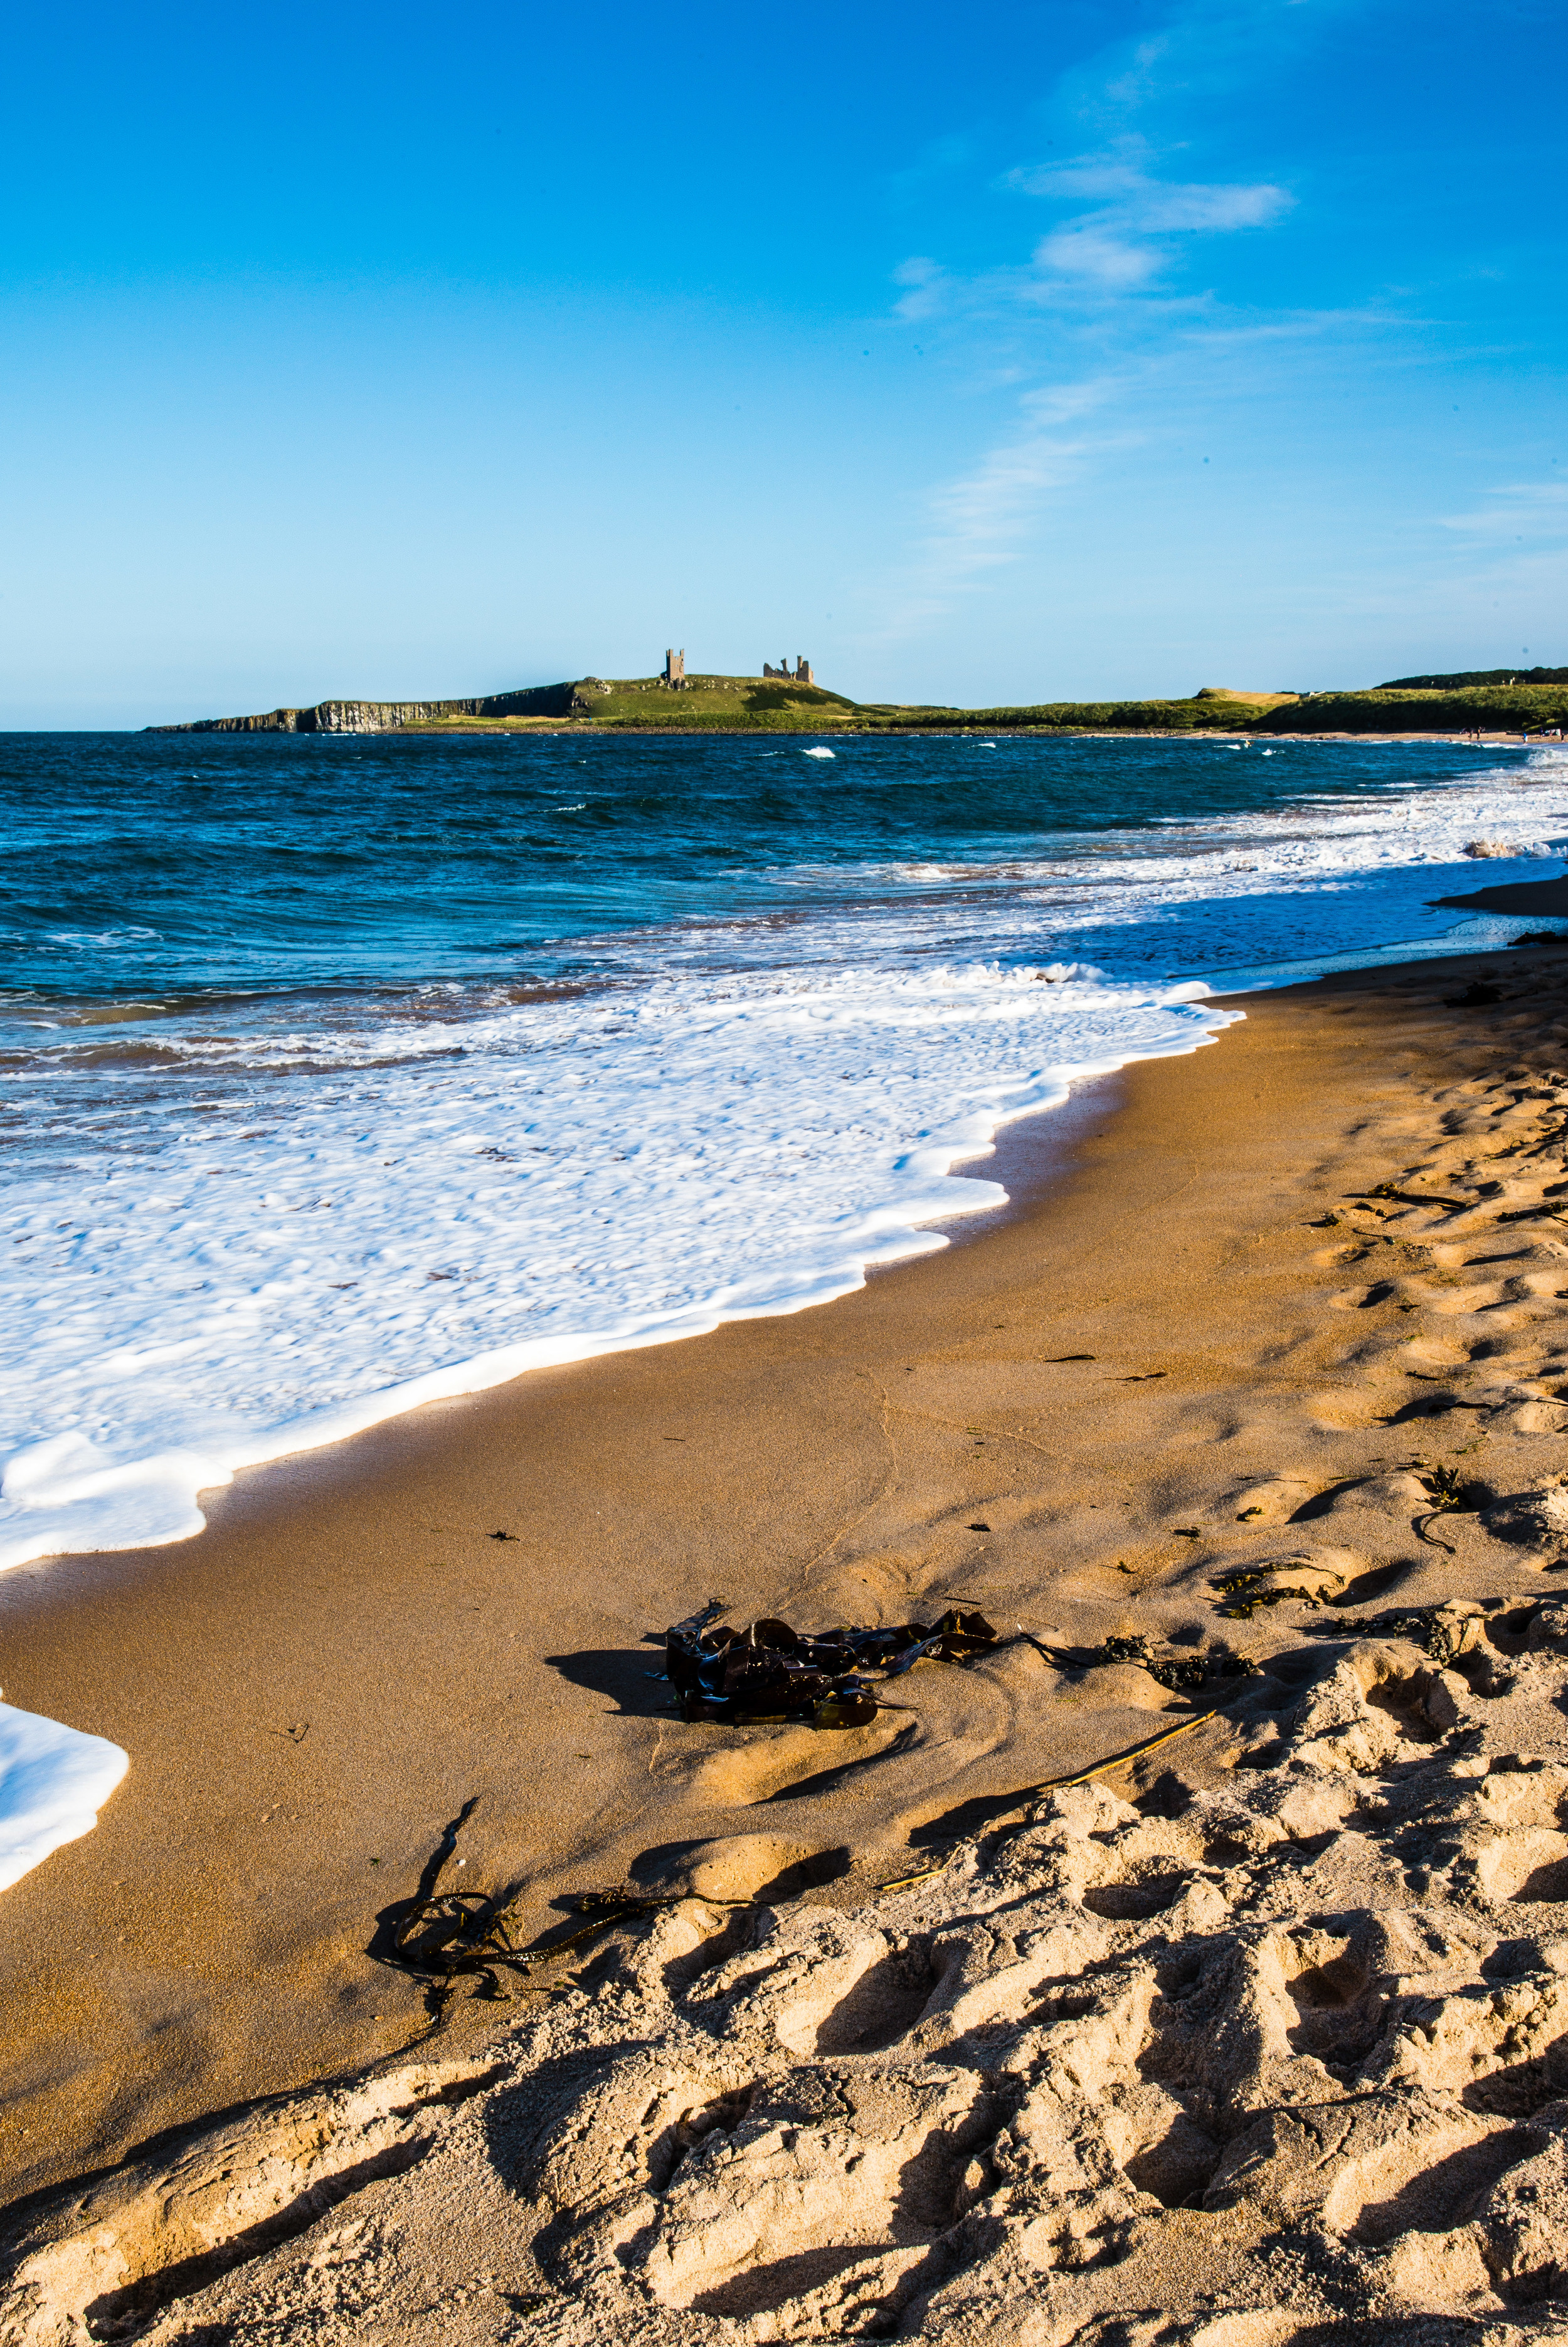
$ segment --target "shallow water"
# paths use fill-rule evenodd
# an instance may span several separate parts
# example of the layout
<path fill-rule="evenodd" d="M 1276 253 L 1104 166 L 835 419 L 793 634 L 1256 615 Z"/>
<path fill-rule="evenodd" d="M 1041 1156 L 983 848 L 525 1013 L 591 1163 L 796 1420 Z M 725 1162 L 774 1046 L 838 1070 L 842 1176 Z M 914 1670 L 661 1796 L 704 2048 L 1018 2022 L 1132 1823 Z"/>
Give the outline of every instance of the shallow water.
<path fill-rule="evenodd" d="M 1568 759 L 1448 746 L 1075 741 L 72 736 L 0 737 L 5 820 L 0 1051 L 7 1338 L 0 1362 L 0 1560 L 180 1537 L 200 1527 L 196 1492 L 249 1464 L 525 1368 L 816 1301 L 858 1285 L 866 1265 L 941 1245 L 931 1223 L 997 1202 L 994 1185 L 948 1178 L 1006 1119 L 1061 1100 L 1074 1078 L 1205 1042 L 1234 1014 L 1195 998 L 1349 958 L 1484 944 L 1534 923 L 1468 922 L 1430 897 L 1542 867 L 1463 855 L 1480 838 L 1538 856 L 1568 830 Z"/>

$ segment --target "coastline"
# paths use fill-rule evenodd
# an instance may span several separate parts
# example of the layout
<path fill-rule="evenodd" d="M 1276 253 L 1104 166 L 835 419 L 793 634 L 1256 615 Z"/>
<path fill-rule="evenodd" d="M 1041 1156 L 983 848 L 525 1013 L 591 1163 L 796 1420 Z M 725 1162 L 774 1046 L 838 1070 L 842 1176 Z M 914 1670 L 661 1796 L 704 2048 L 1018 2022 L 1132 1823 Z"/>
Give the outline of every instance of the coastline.
<path fill-rule="evenodd" d="M 479 726 L 461 723 L 412 724 L 377 731 L 373 738 L 464 738 L 495 740 L 509 733 L 581 740 L 756 738 L 806 736 L 838 740 L 1015 738 L 1035 740 L 1222 742 L 1228 738 L 1226 727 L 1174 729 L 1050 727 L 963 725 L 927 727 L 888 725 L 871 728 L 827 724 L 681 726 L 591 723 L 576 725 L 561 719 L 497 721 Z M 1548 735 L 1521 737 L 1507 732 L 1471 733 L 1458 731 L 1271 732 L 1264 736 L 1239 723 L 1227 730 L 1266 743 L 1418 743 L 1491 749 L 1545 746 Z M 367 736 L 345 732 L 328 739 L 362 740 Z"/>
<path fill-rule="evenodd" d="M 673 931 L 588 939 L 594 978 L 660 971 L 675 939 L 673 982 L 638 990 L 627 1026 L 613 991 L 491 982 L 486 892 L 456 892 L 441 958 L 477 973 L 471 981 L 326 999 L 325 1055 L 348 1076 L 340 1093 L 291 1040 L 291 1019 L 323 1015 L 310 989 L 292 1006 L 288 954 L 261 953 L 254 994 L 220 1034 L 201 999 L 153 1004 L 116 1035 L 122 1060 L 150 1053 L 146 1088 L 109 1079 L 132 1153 L 91 1157 L 102 1208 L 68 1247 L 57 1235 L 79 1204 L 67 1179 L 54 1204 L 48 1158 L 100 1080 L 68 987 L 20 1047 L 48 1075 L 38 1210 L 25 1233 L 23 1319 L 13 1351 L 0 1561 L 185 1536 L 200 1528 L 198 1491 L 310 1444 L 349 1437 L 382 1417 L 572 1357 L 694 1331 L 723 1311 L 773 1310 L 845 1289 L 942 1214 L 956 1187 L 940 1167 L 1074 1071 L 1194 1040 L 1190 989 L 1110 985 L 1096 966 L 1108 912 L 1132 964 L 1199 971 L 1231 988 L 1308 975 L 1307 947 L 1345 940 L 1334 962 L 1372 959 L 1366 933 L 1409 940 L 1448 921 L 1415 898 L 1428 858 L 1459 883 L 1464 842 L 1538 850 L 1547 805 L 1509 763 L 1457 789 L 1426 787 L 1471 758 L 1421 756 L 1389 811 L 1368 816 L 1388 761 L 1330 748 L 1333 790 L 1288 819 L 1266 812 L 1300 785 L 1287 760 L 1244 779 L 1245 757 L 1191 760 L 1194 798 L 1245 803 L 1219 829 L 1154 839 L 1150 860 L 1098 851 L 976 873 L 966 861 L 823 864 L 815 827 L 844 817 L 822 768 L 765 746 L 802 839 L 738 894 L 765 915 L 739 959 L 772 952 L 770 920 L 815 976 L 714 978 L 732 948 L 723 930 Z M 571 771 L 520 796 L 559 825 L 582 922 L 618 891 L 586 849 L 607 818 L 563 741 L 545 762 Z M 714 1103 L 736 1084 L 743 1126 L 793 1136 L 761 1218 L 710 1156 Z M 211 1115 L 203 1085 L 254 1063 L 275 1110 L 258 1135 L 241 1130 L 238 1095 Z M 184 950 L 87 933 L 78 979 L 115 993 L 124 956 Z M 1039 803 L 1029 758 L 1003 771 L 988 749 L 980 788 L 1026 825 Z M 1050 996 L 1023 983 L 1040 901 L 1062 961 L 1043 972 L 1087 981 Z M 610 1090 L 590 1114 L 552 1070 L 583 1050 Z M 396 860 L 380 888 L 395 941 L 419 876 Z M 1163 749 L 1111 760 L 1133 810 Z M 944 824 L 964 819 L 974 779 L 942 759 Z M 1498 945 L 1490 917 L 1403 953 Z M 595 1148 L 596 1122 L 651 1128 L 629 1156 Z M 1212 937 L 1190 888 L 1216 870 L 1225 911 Z M 345 786 L 354 852 L 371 854 L 361 778 Z M 602 762 L 617 805 L 644 765 L 631 752 Z M 516 796 L 516 762 L 476 751 L 501 800 Z M 868 784 L 871 833 L 894 812 L 898 783 Z M 882 951 L 876 995 L 851 970 L 873 932 Z M 1318 898 L 1301 880 L 1356 868 L 1362 879 Z M 109 1255 L 118 1266 L 106 1325 L 97 1273 Z M 271 770 L 262 759 L 241 798 L 264 805 Z M 1165 933 L 1132 941 L 1120 931 L 1130 912 Z M 374 960 L 377 917 L 362 902 L 363 951 Z M 825 1018 L 838 1032 L 832 1063 L 812 1030 Z M 314 1136 L 308 1153 L 283 1138 L 297 1116 Z M 1045 883 L 1044 899 L 1011 897 L 1017 878 Z M 156 909 L 178 935 L 178 891 Z M 504 1172 L 523 1144 L 529 1180 Z M 317 943 L 324 980 L 340 944 Z M 920 1030 L 917 1092 L 906 1061 Z M 42 941 L 39 977 L 60 957 Z"/>
<path fill-rule="evenodd" d="M 1423 1086 L 1517 1049 L 1496 1024 L 1444 1006 L 1495 954 L 1352 973 L 1245 999 L 1247 1018 L 1180 1068 L 1143 1061 L 1091 1091 L 1068 1148 L 1009 1129 L 1039 1186 L 953 1247 L 876 1272 L 863 1291 L 790 1316 L 553 1369 L 384 1423 L 343 1444 L 241 1476 L 189 1543 L 23 1565 L 0 1580 L 8 1699 L 121 1743 L 133 1767 L 97 1828 L 0 1900 L 0 1997 L 7 2054 L 0 2168 L 8 2198 L 117 2159 L 158 2131 L 425 2044 L 430 2020 L 421 1985 L 384 1964 L 387 1923 L 472 1802 L 452 1847 L 472 1885 L 518 1889 L 527 1931 L 548 1927 L 566 1892 L 668 1872 L 693 1845 L 723 1840 L 753 1884 L 815 1856 L 820 1901 L 847 1905 L 928 1837 L 1007 1794 L 1146 1734 L 1151 1685 L 1141 1670 L 1099 1673 L 1093 1691 L 1039 1707 L 1027 1651 L 982 1672 L 918 1674 L 911 1721 L 843 1734 L 685 1728 L 661 1710 L 657 1634 L 715 1593 L 733 1617 L 899 1620 L 960 1601 L 1082 1643 L 1133 1621 L 1165 1628 L 1194 1617 L 1185 1550 L 1169 1528 L 1209 1507 L 1217 1454 L 1231 1483 L 1294 1471 L 1327 1484 L 1389 1449 L 1384 1429 L 1344 1411 L 1299 1424 L 1304 1399 L 1344 1380 L 1345 1315 L 1323 1307 L 1342 1279 L 1309 1224 L 1348 1184 L 1383 1179 Z M 497 2009 L 458 1998 L 435 2042 L 458 2051 L 484 2044 Z M 1511 954 L 1509 970 L 1568 969 L 1568 950 Z"/>
<path fill-rule="evenodd" d="M 361 1392 L 336 1393 L 226 1435 L 186 1437 L 183 1422 L 164 1422 L 128 1460 L 56 1460 L 46 1443 L 14 1453 L 7 1464 L 0 1525 L 0 1570 L 99 1548 L 141 1550 L 194 1536 L 204 1527 L 203 1501 L 239 1475 L 339 1443 L 420 1408 L 499 1388 L 539 1370 L 689 1339 L 748 1318 L 784 1316 L 858 1289 L 870 1270 L 931 1253 L 967 1215 L 987 1211 L 973 1191 L 999 1133 L 1061 1107 L 1071 1087 L 1142 1057 L 1183 1056 L 1205 1045 L 1239 1014 L 1211 1006 L 1200 1011 L 1192 984 L 1136 990 L 1122 1019 L 1051 1051 L 1052 1037 L 1007 1040 L 989 1083 L 964 1082 L 977 1069 L 959 1065 L 927 1081 L 922 1102 L 931 1119 L 911 1142 L 908 1096 L 870 1163 L 857 1165 L 858 1196 L 836 1166 L 834 1192 L 797 1209 L 789 1239 L 747 1261 L 743 1232 L 733 1231 L 731 1256 L 693 1272 L 680 1264 L 663 1294 L 624 1296 L 621 1310 L 606 1314 L 589 1291 L 581 1317 L 557 1334 L 518 1314 L 500 1345 L 481 1320 L 471 1320 L 469 1343 L 446 1344 L 454 1357 L 431 1366 L 423 1346 L 395 1349 L 380 1337 Z M 525 1214 L 490 1251 L 489 1270 L 512 1269 L 556 1240 L 557 1225 Z M 616 1197 L 623 1252 L 659 1249 L 659 1217 Z M 362 1196 L 372 1211 L 367 1238 L 379 1245 L 386 1191 L 374 1178 Z M 809 1121 L 821 1052 L 813 1051 L 803 1092 L 789 1105 Z M 248 1353 L 223 1365 L 241 1394 L 250 1385 L 253 1366 Z M 341 1265 L 355 1276 L 315 1300 L 330 1310 L 332 1295 L 360 1286 L 358 1261 Z M 1037 1008 L 1052 999 L 1014 982 L 1013 1002 Z M 784 1034 L 774 1039 L 781 1057 L 790 1047 L 788 995 L 774 996 L 784 1003 Z M 467 1200 L 471 1212 L 489 1206 L 481 1188 Z M 624 1112 L 647 1114 L 646 1101 L 633 1095 Z M 357 1169 L 338 1163 L 333 1172 L 351 1184 Z M 185 1330 L 159 1330 L 178 1349 Z M 483 1156 L 509 1160 L 493 1143 Z M 0 1819 L 0 1870 L 5 1861 L 4 1820 Z M 433 1276 L 453 1277 L 445 1262 Z"/>

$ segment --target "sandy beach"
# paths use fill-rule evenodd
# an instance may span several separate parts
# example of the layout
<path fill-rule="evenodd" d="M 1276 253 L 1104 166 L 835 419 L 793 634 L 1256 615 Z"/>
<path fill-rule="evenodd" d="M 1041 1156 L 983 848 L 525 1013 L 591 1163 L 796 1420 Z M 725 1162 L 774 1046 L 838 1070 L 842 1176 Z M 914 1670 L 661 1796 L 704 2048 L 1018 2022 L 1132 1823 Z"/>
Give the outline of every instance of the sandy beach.
<path fill-rule="evenodd" d="M 1568 1675 L 1542 1574 L 1568 1547 L 1551 1507 L 1568 1416 L 1564 1188 L 1568 946 L 1340 977 L 1246 1002 L 1246 1020 L 1191 1059 L 1135 1066 L 975 1166 L 1015 1190 L 1014 1208 L 832 1306 L 545 1373 L 239 1480 L 185 1545 L 46 1562 L 3 1581 L 5 1697 L 124 1745 L 132 1768 L 98 1824 L 0 1900 L 5 2169 L 14 2338 L 318 2339 L 936 2336 L 999 2340 L 1220 2335 L 1215 2303 L 1255 2309 L 1248 2339 L 1291 2338 L 1332 2317 L 1464 2310 L 1471 2339 L 1552 2293 L 1509 2177 L 1534 2160 L 1536 2204 L 1557 2206 L 1553 2126 Z M 981 1608 L 1007 1642 L 966 1668 L 923 1665 L 868 1728 L 686 1726 L 669 1711 L 661 1634 L 707 1599 L 814 1628 Z M 682 1902 L 610 1934 L 503 2003 L 466 1980 L 447 1997 L 388 1961 L 397 1912 L 439 1885 L 513 1895 L 523 1940 L 561 1924 L 570 1893 L 630 1884 Z M 1177 1962 L 1214 1989 L 1222 1945 L 1233 1986 L 1174 2068 L 1153 2060 Z M 1508 2015 L 1448 2063 L 1459 2022 L 1432 2023 L 1402 2072 L 1389 2049 L 1419 1997 Z M 1096 1787 L 1018 1798 L 1218 1706 L 1218 1717 Z M 1496 1778 L 1531 1790 L 1476 1822 L 1456 1805 Z M 1474 2081 L 1533 2063 L 1545 2085 L 1478 2099 Z M 1201 1669 L 1173 1686 L 1107 1637 Z M 876 1886 L 941 1860 L 927 1883 L 879 1901 Z"/>

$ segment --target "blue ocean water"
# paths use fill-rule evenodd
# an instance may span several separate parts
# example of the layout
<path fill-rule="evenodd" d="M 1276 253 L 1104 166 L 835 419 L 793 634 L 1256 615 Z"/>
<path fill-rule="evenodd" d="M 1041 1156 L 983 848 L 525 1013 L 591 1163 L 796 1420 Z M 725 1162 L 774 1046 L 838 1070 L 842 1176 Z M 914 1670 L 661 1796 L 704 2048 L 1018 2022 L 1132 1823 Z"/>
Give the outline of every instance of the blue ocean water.
<path fill-rule="evenodd" d="M 825 908 L 876 916 L 883 897 L 938 892 L 951 928 L 991 929 L 976 901 L 1009 889 L 1043 861 L 1068 890 L 1058 942 L 1076 948 L 1070 861 L 1091 885 L 1108 859 L 1158 855 L 1178 841 L 1196 858 L 1227 855 L 1234 820 L 1279 815 L 1282 839 L 1300 832 L 1302 803 L 1351 811 L 1467 782 L 1522 781 L 1548 756 L 1442 744 L 1282 743 L 1243 750 L 1207 741 L 891 739 L 836 743 L 831 763 L 775 739 L 0 734 L 0 794 L 6 846 L 0 879 L 0 941 L 8 1008 L 20 993 L 101 998 L 500 979 L 515 983 L 646 968 L 686 932 Z M 1212 913 L 1189 923 L 1162 916 L 1118 944 L 1122 963 L 1173 969 L 1216 950 Z M 1317 928 L 1307 915 L 1288 926 L 1309 951 Z M 1096 903 L 1085 936 L 1103 926 Z"/>
<path fill-rule="evenodd" d="M 0 867 L 0 1242 L 10 1274 L 0 1368 L 0 1560 L 180 1537 L 200 1527 L 199 1494 L 245 1464 L 326 1440 L 436 1394 L 845 1292 L 868 1266 L 944 1244 L 930 1226 L 999 1194 L 950 1169 L 983 1154 L 999 1122 L 1061 1101 L 1072 1082 L 1137 1057 L 1199 1049 L 1236 1013 L 1204 994 L 1349 960 L 1484 943 L 1511 932 L 1431 902 L 1454 889 L 1534 873 L 1568 830 L 1568 764 L 1561 753 L 1430 744 L 759 737 L 626 740 L 526 737 L 0 736 L 5 853 Z"/>

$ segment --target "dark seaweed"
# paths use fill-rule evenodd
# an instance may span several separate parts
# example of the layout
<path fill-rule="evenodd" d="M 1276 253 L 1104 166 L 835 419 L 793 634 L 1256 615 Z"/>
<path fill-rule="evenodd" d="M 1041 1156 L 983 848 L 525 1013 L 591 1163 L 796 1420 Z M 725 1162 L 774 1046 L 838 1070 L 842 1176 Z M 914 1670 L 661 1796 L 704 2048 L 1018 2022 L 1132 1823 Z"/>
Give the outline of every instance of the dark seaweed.
<path fill-rule="evenodd" d="M 959 1663 L 997 1645 L 997 1633 L 981 1614 L 951 1610 L 932 1625 L 911 1624 L 888 1627 L 840 1627 L 817 1635 L 803 1635 L 783 1621 L 765 1617 L 741 1630 L 725 1624 L 711 1625 L 714 1604 L 667 1632 L 666 1673 L 685 1719 L 742 1723 L 779 1718 L 809 1720 L 821 1727 L 864 1726 L 881 1706 L 869 1675 L 892 1679 L 924 1659 Z"/>

